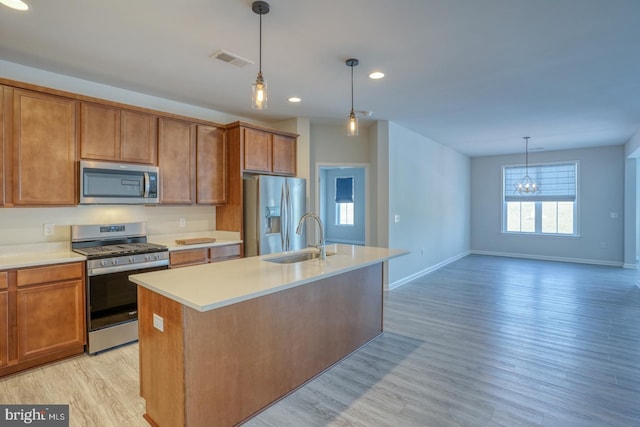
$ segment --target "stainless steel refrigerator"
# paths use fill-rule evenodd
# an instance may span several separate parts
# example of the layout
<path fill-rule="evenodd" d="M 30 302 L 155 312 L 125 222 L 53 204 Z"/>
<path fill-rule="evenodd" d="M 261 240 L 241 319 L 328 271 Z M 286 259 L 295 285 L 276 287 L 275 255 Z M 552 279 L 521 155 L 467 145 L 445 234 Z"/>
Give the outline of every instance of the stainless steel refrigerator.
<path fill-rule="evenodd" d="M 245 256 L 253 256 L 302 249 L 306 247 L 306 238 L 304 230 L 299 236 L 295 233 L 298 222 L 306 211 L 306 180 L 302 178 L 295 178 L 261 175 L 244 178 L 244 236 Z"/>

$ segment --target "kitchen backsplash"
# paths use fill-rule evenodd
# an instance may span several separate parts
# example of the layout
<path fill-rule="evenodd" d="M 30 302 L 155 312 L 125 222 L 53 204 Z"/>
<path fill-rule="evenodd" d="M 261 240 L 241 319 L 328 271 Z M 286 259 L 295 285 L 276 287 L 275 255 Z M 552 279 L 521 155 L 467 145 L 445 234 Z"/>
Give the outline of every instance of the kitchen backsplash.
<path fill-rule="evenodd" d="M 215 230 L 216 216 L 214 206 L 143 206 L 97 205 L 93 206 L 30 208 L 0 208 L 0 245 L 29 244 L 37 243 L 70 242 L 70 226 L 78 224 L 97 224 L 146 221 L 149 234 L 190 233 L 194 232 Z M 53 234 L 45 236 L 45 224 L 53 224 Z"/>

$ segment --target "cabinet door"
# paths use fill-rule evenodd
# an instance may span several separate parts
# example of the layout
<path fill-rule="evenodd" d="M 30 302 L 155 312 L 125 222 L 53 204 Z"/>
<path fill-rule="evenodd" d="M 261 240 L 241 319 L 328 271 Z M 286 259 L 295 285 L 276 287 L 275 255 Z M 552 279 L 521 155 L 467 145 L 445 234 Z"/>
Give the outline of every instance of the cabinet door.
<path fill-rule="evenodd" d="M 227 143 L 224 130 L 216 127 L 199 125 L 197 128 L 197 161 L 196 165 L 197 177 L 196 183 L 197 193 L 196 202 L 200 204 L 222 204 L 226 202 L 227 183 L 226 179 L 227 175 L 226 168 L 227 160 Z"/>
<path fill-rule="evenodd" d="M 174 268 L 207 263 L 208 257 L 208 252 L 207 248 L 199 248 L 197 249 L 191 249 L 187 250 L 175 251 L 170 252 L 170 268 Z"/>
<path fill-rule="evenodd" d="M 144 113 L 126 110 L 121 110 L 121 141 L 120 156 L 122 161 L 127 162 L 150 164 L 157 165 L 157 116 Z"/>
<path fill-rule="evenodd" d="M 4 103 L 5 90 L 3 86 L 0 86 L 0 206 L 3 206 L 5 201 L 4 194 L 5 194 L 4 187 L 5 183 L 4 178 L 5 171 L 4 167 L 5 159 L 5 136 L 7 124 L 6 121 L 8 120 L 4 114 L 5 110 L 5 101 Z"/>
<path fill-rule="evenodd" d="M 14 93 L 13 108 L 13 201 L 14 205 L 76 205 L 76 101 L 51 95 L 15 89 Z"/>
<path fill-rule="evenodd" d="M 291 137 L 279 135 L 273 135 L 272 147 L 273 159 L 272 170 L 275 174 L 295 176 L 296 172 L 296 139 Z"/>
<path fill-rule="evenodd" d="M 272 135 L 269 133 L 252 129 L 246 128 L 243 129 L 244 143 L 244 169 L 250 171 L 263 172 L 270 173 L 272 166 L 271 139 Z"/>
<path fill-rule="evenodd" d="M 17 293 L 18 358 L 23 360 L 54 353 L 76 346 L 81 346 L 85 344 L 84 302 L 84 285 L 81 279 L 51 284 L 47 284 L 18 288 Z"/>
<path fill-rule="evenodd" d="M 241 257 L 240 244 L 235 244 L 231 245 L 219 246 L 209 248 L 209 262 L 216 262 L 239 258 Z"/>
<path fill-rule="evenodd" d="M 8 341 L 9 337 L 8 300 L 8 293 L 7 289 L 8 285 L 7 272 L 0 272 L 0 367 L 7 365 L 8 361 Z"/>
<path fill-rule="evenodd" d="M 166 118 L 160 118 L 159 123 L 158 157 L 160 172 L 160 203 L 171 204 L 194 204 L 195 167 L 196 148 L 195 141 L 195 133 L 196 129 L 194 124 Z"/>
<path fill-rule="evenodd" d="M 81 117 L 80 136 L 81 158 L 85 159 L 106 160 L 116 161 L 120 159 L 120 144 L 121 134 L 120 111 L 119 109 L 103 105 L 83 102 L 81 105 Z"/>

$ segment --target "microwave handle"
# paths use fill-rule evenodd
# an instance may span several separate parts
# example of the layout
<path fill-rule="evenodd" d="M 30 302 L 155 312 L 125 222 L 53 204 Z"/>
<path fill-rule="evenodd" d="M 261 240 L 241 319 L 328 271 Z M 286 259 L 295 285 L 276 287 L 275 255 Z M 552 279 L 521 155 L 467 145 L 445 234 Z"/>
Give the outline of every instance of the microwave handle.
<path fill-rule="evenodd" d="M 149 197 L 150 183 L 149 173 L 148 172 L 144 172 L 144 192 L 143 196 L 144 198 L 148 198 Z"/>

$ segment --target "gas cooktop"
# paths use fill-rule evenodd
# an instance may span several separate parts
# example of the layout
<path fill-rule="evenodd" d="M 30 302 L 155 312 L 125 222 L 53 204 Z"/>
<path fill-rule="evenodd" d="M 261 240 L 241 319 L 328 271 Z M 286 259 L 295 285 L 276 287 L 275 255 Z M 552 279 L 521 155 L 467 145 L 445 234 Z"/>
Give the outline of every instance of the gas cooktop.
<path fill-rule="evenodd" d="M 122 244 L 117 244 L 100 246 L 100 245 L 73 249 L 74 251 L 83 255 L 90 259 L 104 258 L 109 257 L 136 254 L 141 254 L 166 251 L 168 250 L 167 246 L 150 243 L 126 243 Z"/>

